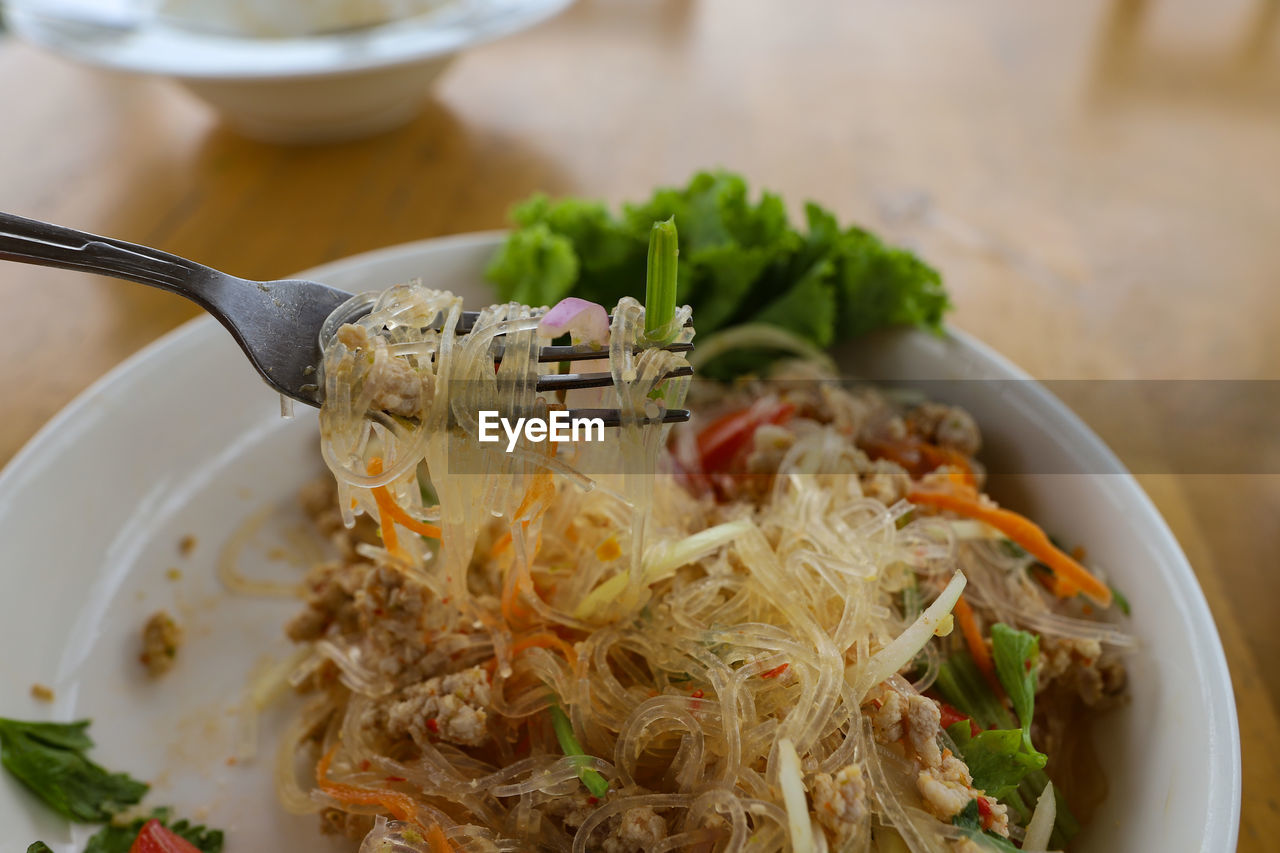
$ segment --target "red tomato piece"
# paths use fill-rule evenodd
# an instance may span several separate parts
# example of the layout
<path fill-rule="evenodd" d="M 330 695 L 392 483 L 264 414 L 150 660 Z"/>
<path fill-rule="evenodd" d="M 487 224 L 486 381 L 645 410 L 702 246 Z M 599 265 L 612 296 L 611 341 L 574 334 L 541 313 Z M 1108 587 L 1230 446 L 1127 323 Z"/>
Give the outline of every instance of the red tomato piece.
<path fill-rule="evenodd" d="M 167 828 L 157 820 L 153 819 L 145 824 L 130 849 L 130 853 L 202 853 L 199 849 Z"/>
<path fill-rule="evenodd" d="M 979 728 L 973 720 L 946 702 L 938 701 L 941 714 L 940 724 L 944 729 L 948 728 L 955 723 L 961 721 L 965 721 L 969 722 L 972 736 L 976 737 L 980 732 Z"/>
<path fill-rule="evenodd" d="M 767 398 L 747 408 L 727 413 L 712 422 L 700 432 L 696 440 L 704 472 L 724 472 L 738 455 L 749 445 L 757 429 L 764 424 L 783 424 L 795 413 L 794 405 Z"/>

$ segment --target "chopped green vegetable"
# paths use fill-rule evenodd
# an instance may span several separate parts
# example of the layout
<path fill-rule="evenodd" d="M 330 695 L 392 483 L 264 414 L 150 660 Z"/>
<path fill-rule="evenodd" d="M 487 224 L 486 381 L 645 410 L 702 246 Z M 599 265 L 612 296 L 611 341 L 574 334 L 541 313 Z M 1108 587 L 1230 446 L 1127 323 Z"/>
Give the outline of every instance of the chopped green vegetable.
<path fill-rule="evenodd" d="M 1021 738 L 1022 734 L 1016 718 L 998 701 L 967 651 L 961 650 L 951 655 L 941 663 L 935 685 L 945 701 L 973 720 L 981 729 L 1011 731 Z M 1029 819 L 1031 811 L 1027 804 L 1035 802 L 1050 779 L 1043 769 L 1028 768 L 1016 791 L 1001 799 L 1008 803 L 1023 821 Z M 1058 806 L 1053 842 L 1058 847 L 1063 846 L 1079 829 L 1079 825 L 1061 795 L 1061 791 L 1055 786 Z"/>
<path fill-rule="evenodd" d="M 997 799 L 1004 800 L 1017 790 L 1019 784 L 1030 771 L 1043 769 L 1047 760 L 1046 755 L 1030 748 L 1019 729 L 998 729 L 979 732 L 977 736 L 972 736 L 969 720 L 962 720 L 950 726 L 947 730 L 968 767 L 976 788 Z"/>
<path fill-rule="evenodd" d="M 552 705 L 550 709 L 554 730 L 562 750 L 570 757 L 587 757 L 585 751 L 574 734 L 570 720 L 563 710 L 558 705 Z M 607 780 L 595 769 L 588 766 L 581 766 L 577 774 L 590 793 L 597 797 L 602 797 L 607 793 L 609 786 Z"/>
<path fill-rule="evenodd" d="M 888 325 L 914 325 L 937 331 L 950 304 L 937 272 L 907 251 L 887 246 L 872 234 L 857 227 L 842 228 L 832 213 L 812 203 L 806 206 L 806 232 L 792 227 L 781 198 L 766 192 L 753 204 L 744 178 L 729 172 L 700 172 L 681 188 L 659 188 L 645 203 L 626 205 L 616 217 L 603 204 L 574 198 L 552 201 L 540 194 L 517 206 L 512 214 L 517 227 L 486 270 L 502 298 L 535 305 L 552 304 L 569 294 L 607 305 L 635 292 L 645 273 L 653 222 L 671 220 L 680 228 L 676 301 L 691 305 L 701 334 L 756 322 L 779 327 L 819 349 Z M 725 352 L 699 369 L 701 374 L 714 378 L 761 370 L 782 352 L 756 348 Z"/>
<path fill-rule="evenodd" d="M 983 729 L 1018 729 L 1017 721 L 997 699 L 968 652 L 964 650 L 958 650 L 941 663 L 936 681 L 937 688 L 945 700 L 963 714 L 971 718 Z"/>
<path fill-rule="evenodd" d="M 27 853 L 54 853 L 44 842 L 38 841 L 28 847 Z"/>
<path fill-rule="evenodd" d="M 645 305 L 645 332 L 650 341 L 666 344 L 672 336 L 672 329 L 677 299 L 678 235 L 673 216 L 663 221 L 652 223 L 648 251 Z"/>
<path fill-rule="evenodd" d="M 1031 749 L 1030 730 L 1033 716 L 1039 657 L 1039 638 L 1031 633 L 1017 630 L 1003 623 L 997 623 L 992 626 L 992 654 L 999 681 L 1013 704 L 1015 713 L 1020 721 L 1026 748 Z"/>
<path fill-rule="evenodd" d="M 1008 538 L 1003 538 L 999 540 L 999 544 L 1008 556 L 1017 559 L 1021 559 L 1028 556 L 1028 552 L 1019 545 Z"/>
<path fill-rule="evenodd" d="M 982 847 L 1002 853 L 1019 853 L 1018 848 L 1006 838 L 982 829 L 978 801 L 974 799 L 969 801 L 961 812 L 953 818 L 952 823 L 963 831 L 966 836 Z"/>
<path fill-rule="evenodd" d="M 158 820 L 171 831 L 184 839 L 204 853 L 221 853 L 224 843 L 223 831 L 209 829 L 201 825 L 192 825 L 187 819 L 170 823 L 170 809 L 162 807 L 153 810 L 149 815 L 137 818 L 127 823 L 108 825 L 91 837 L 83 853 L 127 853 L 146 822 L 153 819 Z"/>
<path fill-rule="evenodd" d="M 109 820 L 114 814 L 140 801 L 150 786 L 123 774 L 112 774 L 90 761 L 85 754 L 94 744 L 85 731 L 90 723 L 86 720 L 70 723 L 25 722 L 0 718 L 0 763 L 30 790 L 61 815 L 75 821 L 96 822 Z"/>
<path fill-rule="evenodd" d="M 1117 589 L 1113 586 L 1109 586 L 1113 600 L 1125 616 L 1131 616 L 1131 608 L 1130 603 L 1127 598 Z"/>

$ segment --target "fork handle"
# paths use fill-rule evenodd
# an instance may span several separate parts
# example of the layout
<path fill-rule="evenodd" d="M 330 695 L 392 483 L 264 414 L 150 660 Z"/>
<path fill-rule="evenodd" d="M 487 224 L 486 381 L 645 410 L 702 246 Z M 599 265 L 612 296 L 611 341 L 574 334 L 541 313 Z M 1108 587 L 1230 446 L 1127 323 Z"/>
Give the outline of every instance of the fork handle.
<path fill-rule="evenodd" d="M 156 287 L 204 302 L 186 288 L 193 273 L 206 268 L 185 259 L 150 248 L 18 216 L 0 211 L 0 259 L 45 266 L 97 273 Z"/>

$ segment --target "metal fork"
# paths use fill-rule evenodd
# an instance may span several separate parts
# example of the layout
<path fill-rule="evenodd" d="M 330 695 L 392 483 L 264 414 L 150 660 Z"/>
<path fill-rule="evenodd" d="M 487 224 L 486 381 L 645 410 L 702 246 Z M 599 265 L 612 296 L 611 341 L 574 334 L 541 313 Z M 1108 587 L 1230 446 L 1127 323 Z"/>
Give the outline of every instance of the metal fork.
<path fill-rule="evenodd" d="M 322 360 L 318 333 L 331 314 L 349 300 L 355 307 L 340 322 L 351 322 L 368 312 L 368 300 L 353 300 L 353 294 L 316 282 L 297 279 L 258 281 L 239 278 L 159 250 L 0 212 L 0 259 L 100 274 L 148 285 L 185 297 L 213 315 L 231 334 L 265 382 L 277 392 L 305 404 L 319 407 L 323 392 L 316 382 L 316 371 Z M 609 386 L 613 379 L 609 372 L 544 375 L 536 385 L 540 393 Z M 540 349 L 539 361 L 545 363 L 600 359 L 602 351 L 587 347 L 547 346 Z M 571 417 L 601 417 L 609 427 L 621 422 L 618 410 L 571 410 Z M 662 423 L 687 422 L 690 412 L 678 409 L 663 412 Z M 479 314 L 464 311 L 457 332 L 469 333 Z M 691 351 L 692 343 L 676 343 L 664 347 L 671 352 Z M 682 367 L 665 374 L 669 378 L 692 375 L 692 368 Z"/>

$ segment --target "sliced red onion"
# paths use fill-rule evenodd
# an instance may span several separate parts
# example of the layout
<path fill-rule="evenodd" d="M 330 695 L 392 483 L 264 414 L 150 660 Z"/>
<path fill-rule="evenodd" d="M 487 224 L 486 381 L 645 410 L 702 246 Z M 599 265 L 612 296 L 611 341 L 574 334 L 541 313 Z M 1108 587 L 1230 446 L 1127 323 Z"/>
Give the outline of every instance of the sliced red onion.
<path fill-rule="evenodd" d="M 569 297 L 560 301 L 543 316 L 538 326 L 538 332 L 554 338 L 569 332 L 574 344 L 582 342 L 603 345 L 608 343 L 610 332 L 610 325 L 607 312 L 603 306 L 577 297 Z"/>

